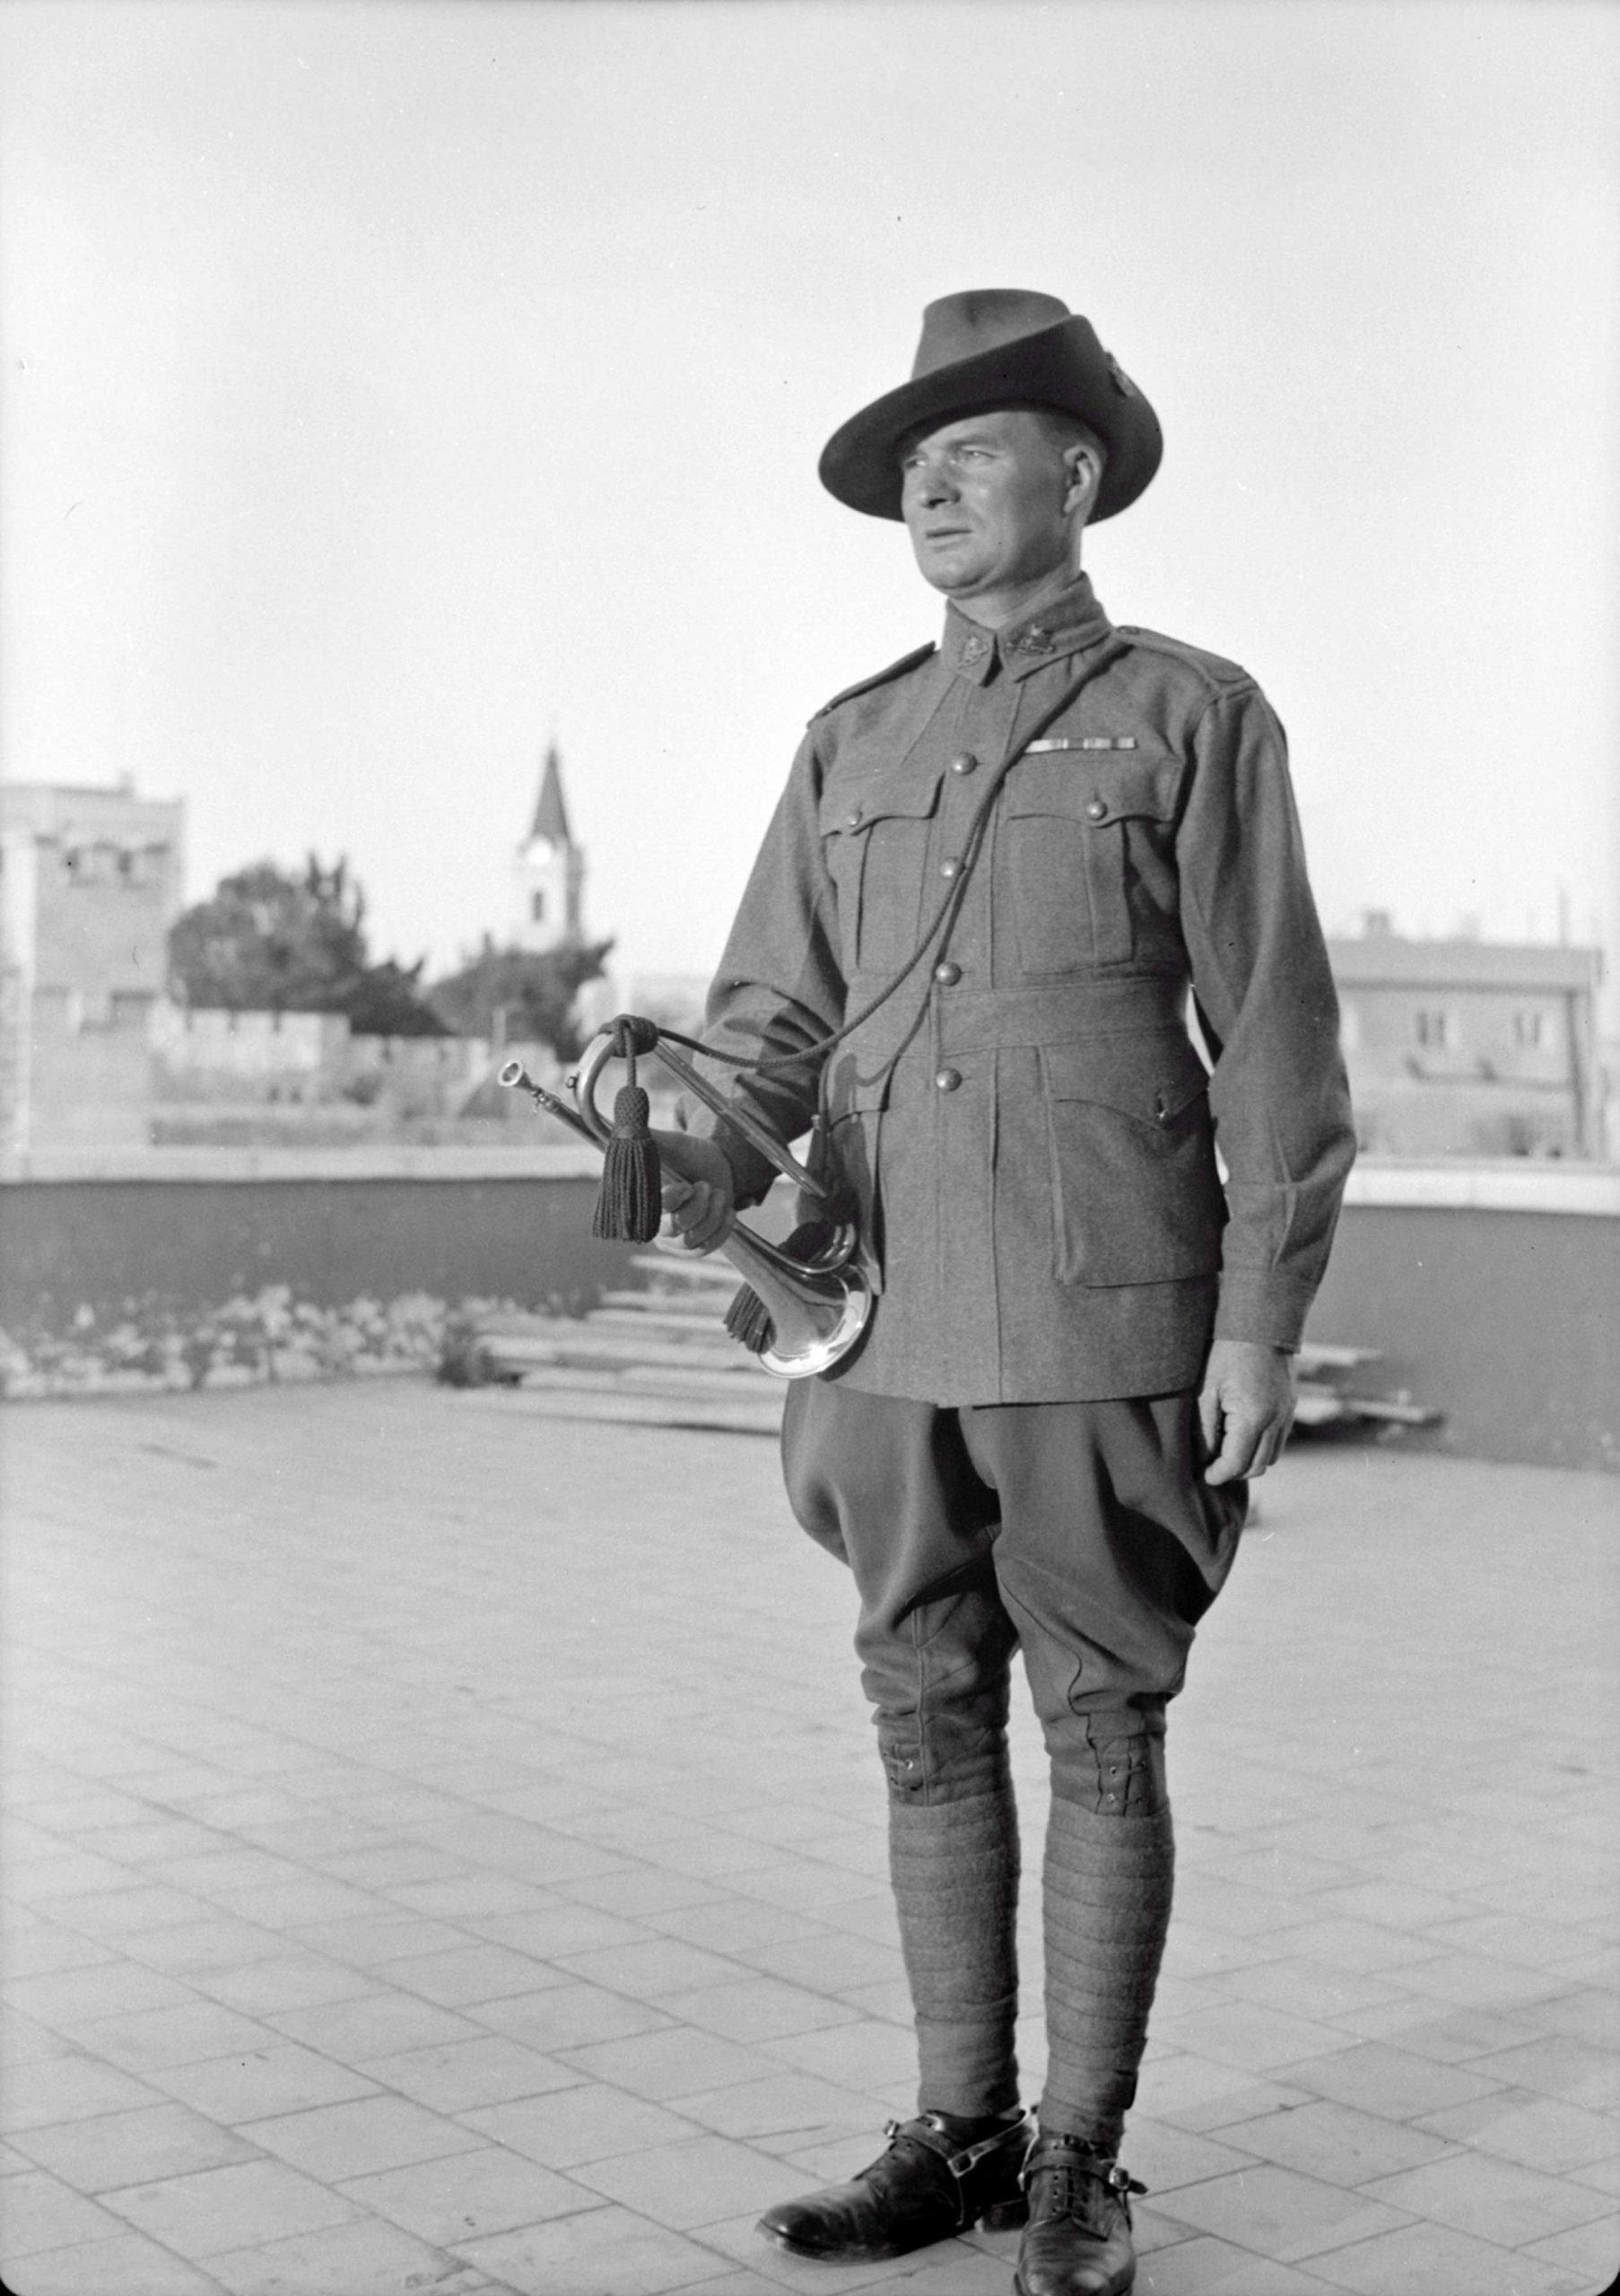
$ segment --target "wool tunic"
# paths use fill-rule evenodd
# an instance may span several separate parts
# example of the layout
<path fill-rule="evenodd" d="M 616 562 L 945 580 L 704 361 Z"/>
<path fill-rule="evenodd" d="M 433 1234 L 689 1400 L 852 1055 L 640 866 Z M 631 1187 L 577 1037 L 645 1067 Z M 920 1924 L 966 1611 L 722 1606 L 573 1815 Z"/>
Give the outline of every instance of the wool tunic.
<path fill-rule="evenodd" d="M 1054 604 L 995 633 L 948 608 L 943 641 L 841 695 L 812 719 L 755 864 L 710 996 L 706 1041 L 757 1058 L 799 1051 L 860 1013 L 923 947 L 901 985 L 832 1050 L 783 1073 L 733 1075 L 732 1092 L 785 1140 L 813 1129 L 812 1160 L 847 1180 L 859 1213 L 863 1261 L 879 1296 L 866 1341 L 832 1376 L 857 1388 L 945 1405 L 1093 1400 L 1196 1387 L 1213 1333 L 1292 1349 L 1325 1267 L 1354 1143 L 1333 983 L 1310 889 L 1281 726 L 1251 676 L 1236 665 L 1154 632 L 1111 626 L 1083 575 Z M 723 1118 L 712 1124 L 745 1205 L 761 1200 L 774 1173 Z M 1212 1070 L 1190 1040 L 1192 1010 Z"/>

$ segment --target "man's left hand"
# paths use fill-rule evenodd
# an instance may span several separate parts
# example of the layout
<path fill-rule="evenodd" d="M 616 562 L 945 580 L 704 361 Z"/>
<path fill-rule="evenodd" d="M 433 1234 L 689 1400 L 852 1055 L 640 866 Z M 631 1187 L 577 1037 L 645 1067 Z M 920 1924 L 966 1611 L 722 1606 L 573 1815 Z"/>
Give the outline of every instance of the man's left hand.
<path fill-rule="evenodd" d="M 1201 1429 L 1207 1459 L 1204 1480 L 1213 1485 L 1264 1474 L 1280 1454 L 1294 1413 L 1294 1386 L 1292 1357 L 1280 1350 L 1252 1341 L 1217 1338 L 1212 1344 L 1198 1405 Z"/>

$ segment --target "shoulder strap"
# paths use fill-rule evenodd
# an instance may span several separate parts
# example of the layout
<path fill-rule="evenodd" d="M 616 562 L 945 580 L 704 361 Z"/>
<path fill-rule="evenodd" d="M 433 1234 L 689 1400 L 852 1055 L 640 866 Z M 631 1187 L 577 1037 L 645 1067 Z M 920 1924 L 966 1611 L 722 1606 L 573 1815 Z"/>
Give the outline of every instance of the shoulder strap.
<path fill-rule="evenodd" d="M 1118 625 L 1118 634 L 1132 647 L 1170 657 L 1195 674 L 1214 695 L 1234 694 L 1256 684 L 1252 675 L 1240 665 L 1161 632 L 1136 626 Z"/>
<path fill-rule="evenodd" d="M 811 723 L 827 715 L 846 701 L 892 681 L 921 664 L 936 651 L 936 643 L 931 640 L 883 669 L 843 689 L 814 712 Z"/>

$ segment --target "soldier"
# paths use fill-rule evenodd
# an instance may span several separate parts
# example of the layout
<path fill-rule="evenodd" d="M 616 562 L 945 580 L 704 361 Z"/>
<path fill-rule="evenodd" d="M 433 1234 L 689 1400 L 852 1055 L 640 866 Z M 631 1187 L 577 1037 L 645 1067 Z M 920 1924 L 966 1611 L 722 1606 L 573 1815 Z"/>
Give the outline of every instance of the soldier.
<path fill-rule="evenodd" d="M 813 718 L 749 882 L 710 998 L 708 1042 L 776 1066 L 739 1075 L 736 1092 L 784 1139 L 806 1132 L 857 1201 L 875 1311 L 853 1360 L 788 1392 L 783 1443 L 788 1492 L 804 1528 L 851 1567 L 860 1603 L 857 1642 L 888 1784 L 892 1880 L 917 2023 L 919 2110 L 854 2180 L 771 2208 L 760 2229 L 791 2253 L 847 2263 L 897 2256 L 971 2225 L 1023 2222 L 1018 2296 L 1118 2296 L 1134 2279 L 1128 2179 L 1117 2161 L 1170 1913 L 1172 1845 L 1163 1744 L 1196 1625 L 1232 1566 L 1250 1479 L 1276 1460 L 1293 1414 L 1292 1354 L 1326 1262 L 1353 1144 L 1333 987 L 1307 878 L 1280 725 L 1246 671 L 1172 639 L 1110 622 L 1079 564 L 1085 526 L 1124 510 L 1151 481 L 1163 448 L 1154 413 L 1084 319 L 1045 294 L 992 289 L 931 303 L 912 377 L 845 423 L 821 457 L 823 483 L 851 509 L 905 523 L 920 572 L 948 600 L 943 639 L 835 698 Z M 1043 1880 L 1049 2067 L 1032 2143 L 1018 2099 L 1014 2047 L 1018 1836 L 1006 1749 L 1011 1657 L 1020 1650 L 1052 1767 Z M 774 1174 L 723 1119 L 697 1135 L 661 1134 L 667 1219 L 693 1249 L 711 1249 Z M 1212 1071 L 1189 1040 L 1189 991 Z"/>

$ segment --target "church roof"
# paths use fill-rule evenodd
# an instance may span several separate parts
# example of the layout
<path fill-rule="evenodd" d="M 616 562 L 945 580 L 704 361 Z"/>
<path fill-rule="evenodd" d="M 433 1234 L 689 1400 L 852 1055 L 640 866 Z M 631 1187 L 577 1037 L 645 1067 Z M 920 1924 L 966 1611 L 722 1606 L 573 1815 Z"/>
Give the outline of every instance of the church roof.
<path fill-rule="evenodd" d="M 554 741 L 547 748 L 540 787 L 529 835 L 530 839 L 544 839 L 556 846 L 571 846 L 573 840 L 567 816 L 562 791 L 560 756 Z"/>

